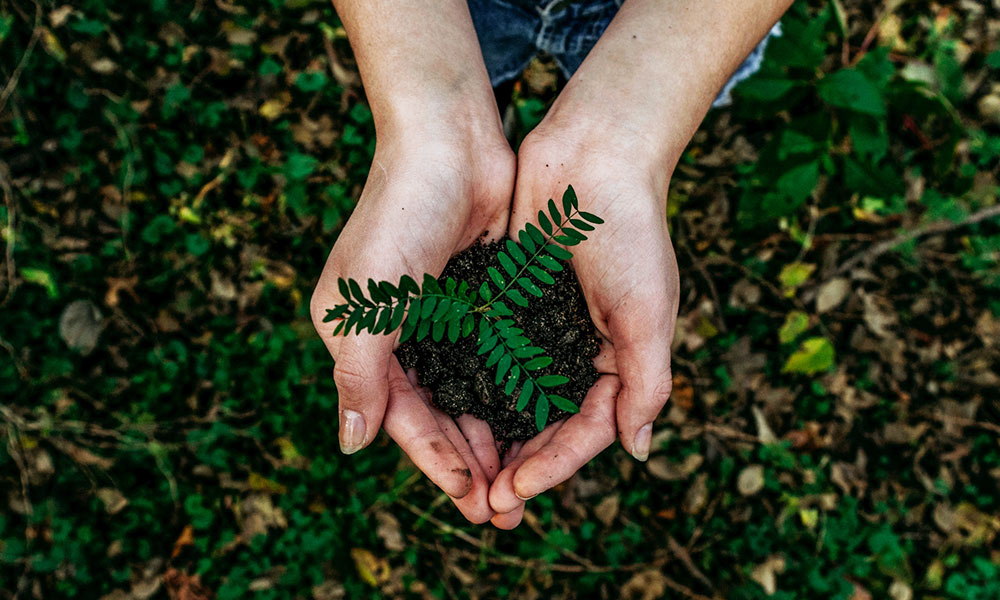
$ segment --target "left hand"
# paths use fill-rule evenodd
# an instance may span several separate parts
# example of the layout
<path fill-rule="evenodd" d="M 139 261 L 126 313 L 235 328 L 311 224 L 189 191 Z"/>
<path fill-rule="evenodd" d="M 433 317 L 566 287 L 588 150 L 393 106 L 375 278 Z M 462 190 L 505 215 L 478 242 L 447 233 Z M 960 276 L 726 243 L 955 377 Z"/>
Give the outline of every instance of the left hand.
<path fill-rule="evenodd" d="M 559 199 L 569 183 L 576 190 L 582 210 L 599 215 L 606 222 L 587 234 L 588 240 L 572 248 L 573 265 L 598 334 L 603 338 L 602 351 L 594 362 L 602 375 L 581 404 L 581 412 L 549 427 L 527 443 L 513 448 L 504 467 L 490 488 L 490 504 L 497 515 L 491 520 L 498 528 L 512 528 L 520 522 L 524 501 L 564 481 L 619 437 L 624 448 L 640 461 L 648 459 L 653 422 L 671 394 L 670 348 L 677 314 L 679 287 L 678 270 L 666 222 L 666 192 L 672 165 L 641 158 L 648 155 L 639 136 L 615 142 L 617 125 L 562 128 L 545 122 L 528 136 L 520 148 L 510 231 L 513 236 L 527 222 L 535 222 L 538 210 L 544 210 L 549 198 Z"/>

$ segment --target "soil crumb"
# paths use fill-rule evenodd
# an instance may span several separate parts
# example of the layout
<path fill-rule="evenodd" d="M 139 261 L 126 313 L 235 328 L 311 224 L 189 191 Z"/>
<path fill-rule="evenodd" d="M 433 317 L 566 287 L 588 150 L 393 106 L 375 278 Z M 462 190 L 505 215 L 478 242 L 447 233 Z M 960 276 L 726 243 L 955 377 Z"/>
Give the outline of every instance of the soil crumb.
<path fill-rule="evenodd" d="M 516 399 L 521 387 L 519 383 L 512 397 L 505 394 L 502 387 L 494 384 L 495 367 L 486 367 L 486 355 L 478 356 L 475 333 L 452 344 L 446 340 L 436 343 L 428 337 L 419 342 L 412 338 L 395 351 L 405 371 L 415 367 L 420 385 L 430 389 L 433 403 L 453 418 L 467 413 L 488 422 L 496 440 L 506 448 L 512 441 L 529 439 L 538 433 L 534 418 L 534 399 L 523 412 L 516 412 Z M 575 274 L 568 263 L 563 263 L 565 270 L 553 274 L 556 283 L 542 286 L 543 298 L 529 296 L 529 307 L 521 307 L 510 301 L 505 302 L 515 313 L 513 319 L 535 346 L 542 347 L 554 362 L 536 374 L 560 374 L 570 378 L 570 382 L 549 390 L 579 404 L 599 376 L 592 362 L 601 348 Z M 504 247 L 502 241 L 490 244 L 477 244 L 453 257 L 444 270 L 442 278 L 450 277 L 467 282 L 476 290 L 487 277 L 487 266 L 497 266 L 496 254 Z M 552 406 L 548 423 L 562 419 L 568 414 Z"/>

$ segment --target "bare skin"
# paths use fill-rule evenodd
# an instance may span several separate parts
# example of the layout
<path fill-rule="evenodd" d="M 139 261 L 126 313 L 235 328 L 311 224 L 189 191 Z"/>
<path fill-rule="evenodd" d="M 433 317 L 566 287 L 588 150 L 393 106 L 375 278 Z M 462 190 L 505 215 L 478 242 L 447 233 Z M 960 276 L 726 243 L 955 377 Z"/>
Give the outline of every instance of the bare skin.
<path fill-rule="evenodd" d="M 422 470 L 451 497 L 465 517 L 509 530 L 521 521 L 526 500 L 566 480 L 616 439 L 639 461 L 648 458 L 653 422 L 671 394 L 670 349 L 677 313 L 678 273 L 664 213 L 670 176 L 681 153 L 730 74 L 789 6 L 792 0 L 628 0 L 541 123 L 525 140 L 516 159 L 504 141 L 466 3 L 450 0 L 427 6 L 414 0 L 391 3 L 335 1 L 355 51 L 375 118 L 378 144 L 371 174 L 358 207 L 333 248 L 313 298 L 313 318 L 337 363 L 334 375 L 340 396 L 341 446 L 350 453 L 370 443 L 381 424 Z M 550 426 L 533 439 L 515 446 L 501 464 L 488 426 L 468 416 L 454 421 L 428 405 L 428 394 L 405 375 L 391 352 L 395 336 L 331 338 L 332 325 L 320 323 L 326 309 L 342 301 L 336 290 L 336 277 L 397 279 L 400 275 L 440 274 L 448 258 L 487 231 L 496 238 L 508 227 L 516 232 L 550 198 L 556 198 L 572 183 L 587 211 L 599 214 L 607 221 L 575 250 L 574 263 L 592 318 L 606 344 L 595 364 L 602 375 L 584 401 L 580 413 Z"/>

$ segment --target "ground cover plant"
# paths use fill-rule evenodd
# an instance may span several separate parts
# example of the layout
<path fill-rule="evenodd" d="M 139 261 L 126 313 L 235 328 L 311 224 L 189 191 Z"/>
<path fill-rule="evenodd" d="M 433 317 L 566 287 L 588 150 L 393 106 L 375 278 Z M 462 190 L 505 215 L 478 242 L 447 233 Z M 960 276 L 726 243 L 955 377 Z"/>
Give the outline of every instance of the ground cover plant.
<path fill-rule="evenodd" d="M 509 534 L 469 525 L 384 437 L 347 460 L 338 454 L 329 355 L 311 326 L 307 304 L 324 258 L 360 193 L 373 151 L 375 134 L 345 37 L 327 3 L 304 0 L 183 3 L 88 0 L 66 3 L 0 0 L 0 567 L 0 598 L 194 599 L 483 598 L 971 599 L 997 597 L 1000 456 L 997 388 L 1000 351 L 1000 226 L 996 223 L 1000 151 L 998 14 L 992 2 L 798 2 L 783 20 L 784 36 L 770 45 L 762 74 L 735 89 L 733 107 L 711 112 L 673 174 L 668 210 L 682 284 L 672 403 L 659 421 L 649 463 L 638 464 L 615 446 L 562 486 L 531 501 L 523 526 Z M 533 126 L 554 96 L 554 65 L 542 58 L 524 73 L 505 117 L 516 141 Z"/>
<path fill-rule="evenodd" d="M 451 276 L 448 267 L 440 279 L 424 273 L 422 285 L 406 274 L 396 283 L 368 279 L 367 293 L 355 279 L 338 278 L 338 288 L 345 302 L 327 310 L 325 322 L 338 321 L 332 335 L 364 333 L 389 335 L 399 329 L 402 345 L 412 338 L 415 343 L 400 350 L 405 368 L 438 364 L 432 377 L 421 380 L 431 389 L 433 402 L 456 417 L 468 411 L 483 416 L 500 442 L 529 439 L 549 423 L 579 411 L 579 405 L 598 374 L 591 361 L 597 353 L 597 341 L 592 324 L 586 320 L 586 306 L 567 262 L 574 255 L 563 246 L 573 246 L 588 239 L 582 231 L 591 231 L 604 221 L 596 215 L 581 210 L 574 189 L 569 185 L 562 198 L 562 212 L 552 198 L 537 215 L 538 225 L 527 223 L 514 239 L 505 238 L 492 254 L 497 264 L 479 265 L 480 273 L 469 273 L 475 280 Z M 569 337 L 582 343 L 566 353 L 568 359 L 557 365 L 563 372 L 554 372 L 552 358 L 525 333 L 530 321 L 559 341 Z M 545 297 L 545 288 L 556 283 L 556 274 L 565 272 L 571 278 L 559 277 L 564 288 L 568 286 L 567 303 L 548 303 L 548 311 L 530 310 L 532 299 Z M 449 358 L 436 358 L 442 354 L 430 345 L 415 346 L 426 339 L 454 344 L 476 332 L 476 346 L 468 344 Z M 484 376 L 502 389 L 509 401 L 498 407 L 498 398 L 477 384 Z M 452 265 L 480 262 L 473 258 L 484 254 L 475 246 L 453 257 Z M 534 429 L 524 427 L 520 412 L 532 406 Z M 462 375 L 467 381 L 466 390 L 453 389 Z M 573 311 L 584 318 L 571 320 L 562 315 Z M 572 382 L 573 366 L 581 377 Z M 477 355 L 485 361 L 475 369 Z M 559 395 L 572 389 L 572 398 Z M 582 354 L 575 354 L 576 347 L 585 349 Z"/>

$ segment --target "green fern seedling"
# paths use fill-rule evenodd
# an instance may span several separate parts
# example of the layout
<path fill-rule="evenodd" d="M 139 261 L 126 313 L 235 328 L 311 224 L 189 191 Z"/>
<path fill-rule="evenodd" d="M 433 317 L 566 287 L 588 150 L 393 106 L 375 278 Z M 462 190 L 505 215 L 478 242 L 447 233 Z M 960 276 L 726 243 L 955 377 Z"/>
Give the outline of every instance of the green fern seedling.
<path fill-rule="evenodd" d="M 568 412 L 579 412 L 574 402 L 548 390 L 570 381 L 566 376 L 543 372 L 552 362 L 543 349 L 532 344 L 512 318 L 513 314 L 506 301 L 525 308 L 533 297 L 543 297 L 544 287 L 555 282 L 551 273 L 564 270 L 563 262 L 574 256 L 562 246 L 573 246 L 587 239 L 585 232 L 604 222 L 598 216 L 579 210 L 577 196 L 570 185 L 562 196 L 562 213 L 552 198 L 547 203 L 548 214 L 543 210 L 538 211 L 538 225 L 528 223 L 517 235 L 517 241 L 508 238 L 504 249 L 497 253 L 498 266 L 487 267 L 488 280 L 474 291 L 467 282 L 448 277 L 443 283 L 426 273 L 420 286 L 411 276 L 403 275 L 397 284 L 369 279 L 366 292 L 355 279 L 338 279 L 339 291 L 347 302 L 328 309 L 324 322 L 339 320 L 333 335 L 367 332 L 387 335 L 401 328 L 400 343 L 415 336 L 418 341 L 430 336 L 436 343 L 447 339 L 451 342 L 478 332 L 478 355 L 487 355 L 486 366 L 495 369 L 494 383 L 509 396 L 517 395 L 516 409 L 521 412 L 534 400 L 535 427 L 541 432 L 547 421 L 551 405 Z"/>

